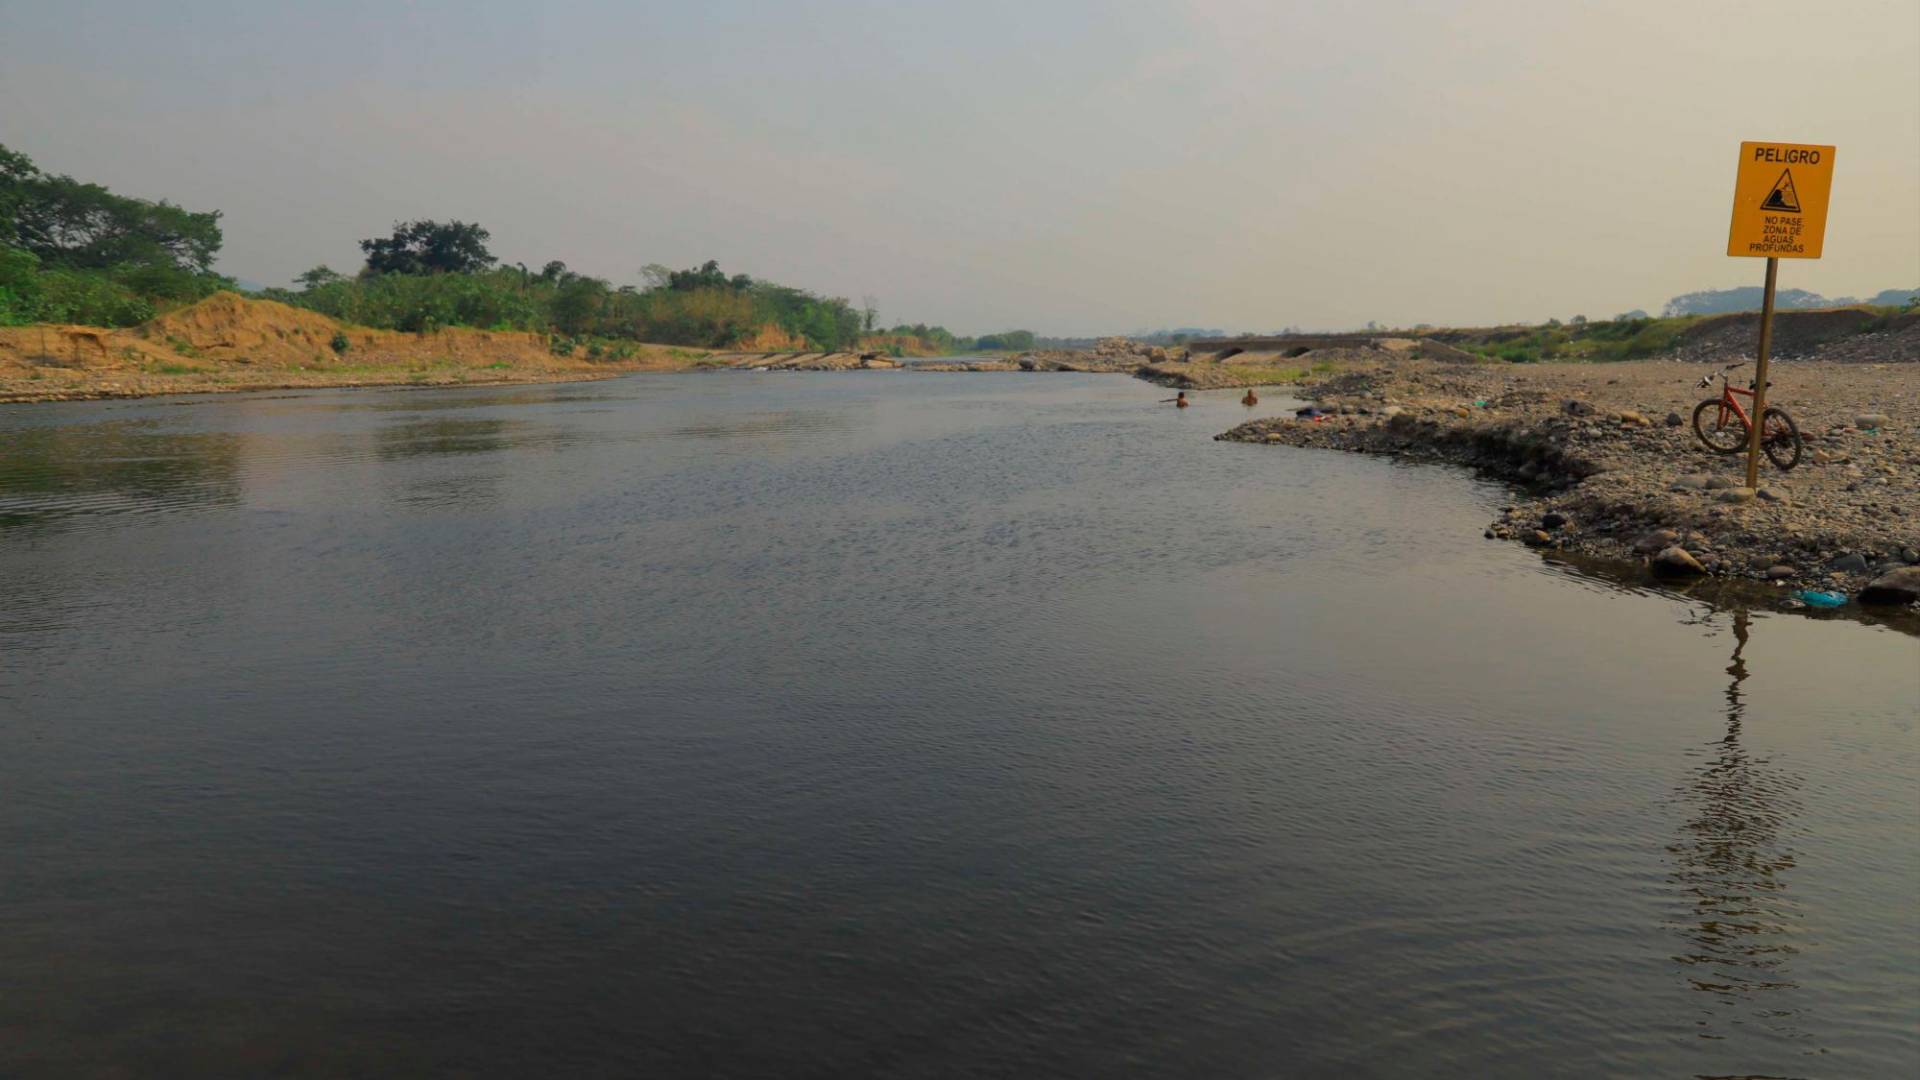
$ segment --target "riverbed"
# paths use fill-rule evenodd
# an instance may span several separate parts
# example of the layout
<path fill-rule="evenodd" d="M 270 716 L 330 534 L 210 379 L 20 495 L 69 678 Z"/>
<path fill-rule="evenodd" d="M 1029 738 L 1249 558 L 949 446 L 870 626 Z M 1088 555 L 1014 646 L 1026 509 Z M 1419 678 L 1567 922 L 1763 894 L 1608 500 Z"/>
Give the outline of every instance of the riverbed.
<path fill-rule="evenodd" d="M 292 392 L 0 408 L 0 1073 L 829 1075 L 1872 1076 L 1906 1073 L 1920 1057 L 1919 641 L 1886 627 L 1752 610 L 1597 575 L 1479 536 L 1509 491 L 1450 467 L 1213 441 L 1243 419 L 1288 411 L 1277 396 L 1249 413 L 1230 391 L 1174 411 L 1158 386 L 1094 375 L 737 372 L 528 387 Z"/>

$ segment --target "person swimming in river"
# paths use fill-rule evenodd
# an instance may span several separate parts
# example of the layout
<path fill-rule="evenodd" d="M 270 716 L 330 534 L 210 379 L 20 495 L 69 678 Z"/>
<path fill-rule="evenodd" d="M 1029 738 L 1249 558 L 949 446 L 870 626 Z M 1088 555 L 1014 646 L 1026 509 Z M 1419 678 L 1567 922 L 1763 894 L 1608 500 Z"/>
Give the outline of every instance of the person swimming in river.
<path fill-rule="evenodd" d="M 1172 402 L 1178 408 L 1188 408 L 1190 404 L 1184 391 L 1179 391 L 1175 399 L 1161 399 L 1162 403 Z"/>
<path fill-rule="evenodd" d="M 1249 387 L 1246 393 L 1241 400 L 1243 406 L 1251 407 L 1256 406 L 1259 402 L 1258 396 L 1253 388 Z"/>

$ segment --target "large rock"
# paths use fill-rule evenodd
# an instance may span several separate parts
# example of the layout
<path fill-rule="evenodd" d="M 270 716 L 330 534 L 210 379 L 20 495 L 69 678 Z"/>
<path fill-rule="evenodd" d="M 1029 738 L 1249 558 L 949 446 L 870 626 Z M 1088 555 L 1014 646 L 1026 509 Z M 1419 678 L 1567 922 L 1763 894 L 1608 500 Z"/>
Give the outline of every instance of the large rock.
<path fill-rule="evenodd" d="M 1870 604 L 1906 604 L 1920 601 L 1920 567 L 1910 566 L 1892 570 L 1877 577 L 1858 595 L 1860 602 Z"/>
<path fill-rule="evenodd" d="M 1669 528 L 1661 528 L 1641 536 L 1634 544 L 1635 551 L 1644 554 L 1651 554 L 1673 545 L 1681 538 L 1677 530 Z"/>
<path fill-rule="evenodd" d="M 1722 490 L 1735 488 L 1740 486 L 1739 482 L 1729 477 L 1722 475 L 1713 475 L 1708 477 L 1704 485 L 1706 490 Z"/>
<path fill-rule="evenodd" d="M 1673 578 L 1682 578 L 1702 576 L 1707 573 L 1706 568 L 1685 549 L 1677 545 L 1672 545 L 1661 550 L 1654 557 L 1651 563 L 1652 571 L 1659 576 Z"/>
<path fill-rule="evenodd" d="M 1865 572 L 1868 567 L 1867 561 L 1861 553 L 1855 552 L 1839 556 L 1831 560 L 1828 564 L 1829 570 L 1845 572 Z"/>
<path fill-rule="evenodd" d="M 1886 414 L 1872 413 L 1863 413 L 1855 416 L 1854 421 L 1856 427 L 1864 430 L 1882 428 L 1890 421 Z"/>
<path fill-rule="evenodd" d="M 1586 416 L 1595 415 L 1598 411 L 1596 406 L 1589 402 L 1577 399 L 1568 399 L 1563 404 L 1563 409 L 1567 414 L 1575 416 Z"/>
<path fill-rule="evenodd" d="M 1716 497 L 1717 501 L 1724 503 L 1738 504 L 1752 501 L 1756 496 L 1755 489 L 1744 487 L 1731 487 L 1719 491 Z"/>

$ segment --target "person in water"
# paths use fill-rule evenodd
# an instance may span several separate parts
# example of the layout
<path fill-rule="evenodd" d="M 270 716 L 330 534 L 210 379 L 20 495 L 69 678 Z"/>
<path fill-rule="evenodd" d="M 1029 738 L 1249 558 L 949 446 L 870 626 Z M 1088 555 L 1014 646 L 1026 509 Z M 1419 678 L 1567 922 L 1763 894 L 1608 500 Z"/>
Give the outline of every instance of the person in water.
<path fill-rule="evenodd" d="M 1249 387 L 1241 402 L 1244 406 L 1251 407 L 1255 406 L 1260 402 L 1253 388 Z"/>
<path fill-rule="evenodd" d="M 1173 402 L 1177 408 L 1187 408 L 1190 404 L 1184 391 L 1179 391 Z"/>

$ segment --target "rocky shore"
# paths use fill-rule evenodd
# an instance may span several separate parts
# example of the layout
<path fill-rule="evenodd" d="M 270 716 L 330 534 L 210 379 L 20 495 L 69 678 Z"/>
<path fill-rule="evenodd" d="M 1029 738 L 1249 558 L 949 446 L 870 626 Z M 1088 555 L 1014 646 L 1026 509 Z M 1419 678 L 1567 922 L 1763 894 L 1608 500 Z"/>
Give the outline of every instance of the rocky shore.
<path fill-rule="evenodd" d="M 1113 373 L 1137 373 L 1146 365 L 1167 360 L 1181 351 L 1132 341 L 1121 336 L 1099 339 L 1091 349 L 1059 349 L 1030 351 L 1014 358 L 1013 363 L 1019 370 L 1032 371 Z"/>
<path fill-rule="evenodd" d="M 1330 415 L 1315 420 L 1282 415 L 1243 424 L 1217 437 L 1224 440 L 1343 450 L 1465 465 L 1517 485 L 1515 498 L 1485 530 L 1487 538 L 1643 565 L 1651 574 L 1671 579 L 1749 579 L 1771 585 L 1783 607 L 1802 606 L 1801 591 L 1842 593 L 1853 602 L 1920 613 L 1920 369 L 1908 364 L 1789 362 L 1774 365 L 1770 401 L 1794 414 L 1806 443 L 1801 463 L 1786 473 L 1764 462 L 1758 491 L 1744 487 L 1744 456 L 1708 452 L 1690 430 L 1692 407 L 1712 393 L 1695 386 L 1710 367 L 1677 359 L 1609 364 L 1469 365 L 1410 359 L 1348 370 L 1304 392 Z"/>

